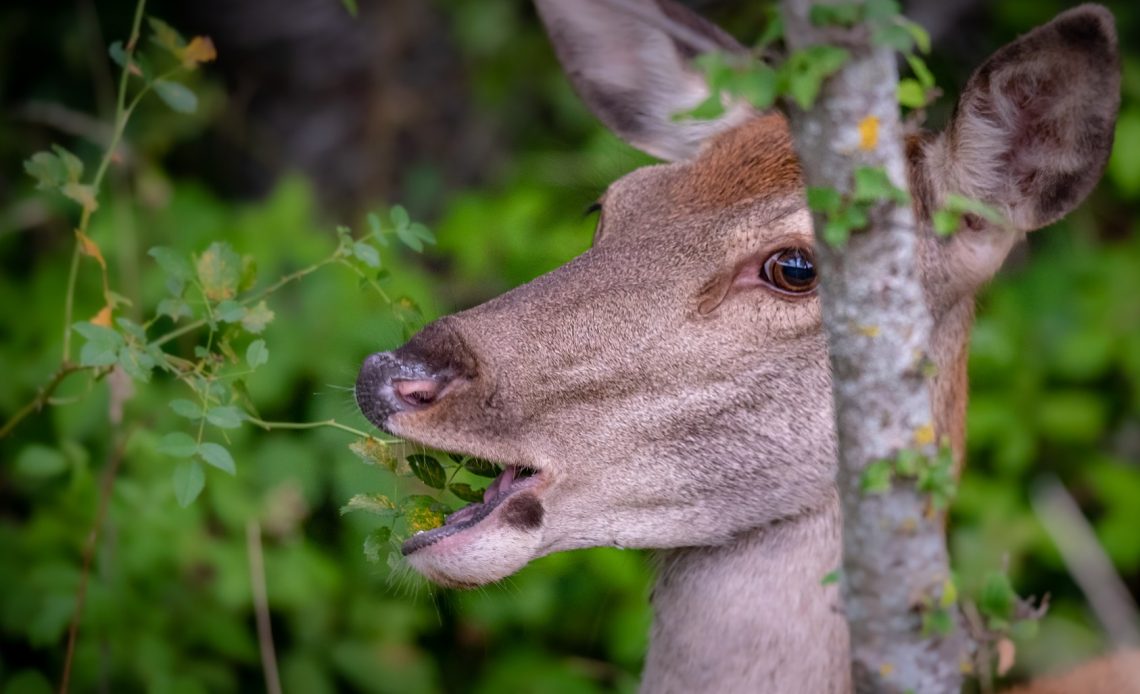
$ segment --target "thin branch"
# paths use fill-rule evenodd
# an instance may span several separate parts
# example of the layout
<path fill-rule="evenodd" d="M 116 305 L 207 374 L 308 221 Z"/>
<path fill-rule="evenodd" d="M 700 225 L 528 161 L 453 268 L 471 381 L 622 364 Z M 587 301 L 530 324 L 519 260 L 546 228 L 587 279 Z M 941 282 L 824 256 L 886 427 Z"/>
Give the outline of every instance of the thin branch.
<path fill-rule="evenodd" d="M 1080 587 L 1094 612 L 1115 645 L 1132 648 L 1140 647 L 1140 630 L 1136 626 L 1140 621 L 1137 605 L 1097 539 L 1095 533 L 1072 496 L 1056 478 L 1049 478 L 1036 488 L 1031 500 L 1034 512 L 1056 545 L 1070 573 Z"/>
<path fill-rule="evenodd" d="M 361 438 L 369 438 L 380 442 L 386 445 L 392 445 L 400 442 L 378 438 L 368 433 L 340 423 L 333 419 L 311 422 L 273 422 L 247 416 L 249 422 L 267 431 L 287 429 L 288 430 L 303 430 L 321 428 L 332 428 L 351 433 Z"/>
<path fill-rule="evenodd" d="M 18 424 L 28 416 L 41 410 L 49 401 L 53 393 L 70 374 L 90 368 L 64 362 L 51 377 L 47 383 L 39 389 L 36 396 L 12 416 L 0 429 L 0 439 L 4 438 L 14 430 Z"/>
<path fill-rule="evenodd" d="M 91 569 L 100 531 L 106 517 L 114 481 L 122 461 L 126 443 L 132 431 L 118 439 L 111 450 L 100 481 L 99 502 L 94 522 L 83 549 L 81 577 L 77 592 L 74 613 L 69 627 L 66 654 L 59 692 L 65 694 L 69 691 L 70 680 L 79 627 L 84 609 Z"/>
<path fill-rule="evenodd" d="M 256 520 L 251 519 L 246 523 L 247 546 L 250 569 L 250 578 L 261 660 L 268 694 L 281 694 L 281 687 L 273 638 L 269 610 L 261 538 L 261 528 Z"/>

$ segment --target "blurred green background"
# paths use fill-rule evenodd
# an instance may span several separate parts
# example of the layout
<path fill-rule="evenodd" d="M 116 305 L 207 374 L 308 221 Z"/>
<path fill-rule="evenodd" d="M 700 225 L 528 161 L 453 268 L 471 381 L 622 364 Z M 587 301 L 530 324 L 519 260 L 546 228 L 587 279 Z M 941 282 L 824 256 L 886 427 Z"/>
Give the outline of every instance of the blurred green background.
<path fill-rule="evenodd" d="M 134 301 L 126 315 L 151 316 L 165 279 L 145 251 L 160 244 L 191 253 L 222 239 L 255 258 L 264 281 L 320 260 L 335 246 L 335 224 L 362 226 L 364 212 L 399 202 L 432 227 L 440 242 L 422 255 L 386 250 L 389 291 L 413 297 L 428 318 L 475 304 L 561 264 L 589 246 L 593 223 L 582 212 L 613 178 L 649 160 L 600 129 L 563 80 L 532 10 L 523 0 L 362 1 L 356 18 L 337 0 L 205 0 L 194 5 L 155 1 L 147 9 L 185 32 L 213 36 L 220 57 L 190 83 L 202 101 L 196 115 L 178 115 L 153 98 L 142 104 L 108 180 L 90 232 L 107 257 L 113 288 Z M 161 375 L 127 400 L 123 427 L 129 434 L 91 567 L 72 673 L 73 691 L 230 692 L 263 688 L 245 530 L 251 518 L 261 525 L 270 614 L 285 692 L 578 692 L 633 691 L 646 643 L 652 570 L 644 553 L 601 549 L 545 557 L 501 584 L 469 592 L 444 591 L 365 559 L 361 546 L 375 519 L 337 511 L 354 494 L 388 489 L 389 480 L 348 452 L 349 434 L 328 430 L 264 433 L 247 426 L 229 434 L 238 467 L 234 478 L 210 468 L 203 497 L 185 510 L 175 503 L 169 459 L 154 450 L 159 436 L 186 426 L 166 405 L 182 388 Z M 982 296 L 972 347 L 968 466 L 949 529 L 960 582 L 967 589 L 989 570 L 1007 565 L 1019 593 L 1054 597 L 1038 636 L 1019 643 L 1015 678 L 1076 662 L 1109 647 L 1079 590 L 1028 503 L 1035 480 L 1054 474 L 1072 491 L 1133 595 L 1140 594 L 1140 233 L 1140 7 L 1113 2 L 1125 55 L 1124 100 L 1109 172 L 1090 200 L 1067 220 L 1032 236 Z M 67 200 L 35 191 L 20 162 L 56 141 L 93 163 L 106 143 L 116 76 L 105 46 L 128 33 L 132 1 L 27 2 L 0 7 L 0 418 L 5 420 L 34 395 L 58 364 L 66 279 L 77 215 Z M 41 692 L 57 688 L 83 568 L 83 549 L 98 512 L 100 474 L 113 454 L 108 385 L 78 376 L 64 384 L 60 403 L 28 419 L 0 444 L 0 692 Z M 278 317 L 264 335 L 273 358 L 249 380 L 251 395 L 265 419 L 305 422 L 331 418 L 366 429 L 348 391 L 363 355 L 400 344 L 402 331 L 391 310 L 348 273 L 332 267 L 284 290 L 270 302 Z M 934 126 L 945 122 L 955 89 L 990 51 L 1070 5 L 1039 0 L 909 2 L 906 10 L 934 35 L 932 66 L 947 94 L 929 117 Z M 766 4 L 705 0 L 689 3 L 747 40 L 758 35 Z M 76 317 L 87 319 L 101 307 L 98 269 L 86 260 L 79 277 Z M 193 335 L 173 347 L 193 350 Z"/>

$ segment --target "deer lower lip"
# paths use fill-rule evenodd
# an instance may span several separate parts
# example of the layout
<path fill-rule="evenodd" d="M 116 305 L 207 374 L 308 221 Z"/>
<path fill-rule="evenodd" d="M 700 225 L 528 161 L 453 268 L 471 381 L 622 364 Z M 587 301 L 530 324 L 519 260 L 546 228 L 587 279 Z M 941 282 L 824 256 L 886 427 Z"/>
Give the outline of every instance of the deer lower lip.
<path fill-rule="evenodd" d="M 538 484 L 541 473 L 537 472 L 526 476 L 521 475 L 523 468 L 508 465 L 486 490 L 483 502 L 470 504 L 454 512 L 447 517 L 443 526 L 427 531 L 420 531 L 403 543 L 401 553 L 406 556 L 446 538 L 473 527 L 485 519 L 498 507 L 513 494 L 533 487 Z"/>

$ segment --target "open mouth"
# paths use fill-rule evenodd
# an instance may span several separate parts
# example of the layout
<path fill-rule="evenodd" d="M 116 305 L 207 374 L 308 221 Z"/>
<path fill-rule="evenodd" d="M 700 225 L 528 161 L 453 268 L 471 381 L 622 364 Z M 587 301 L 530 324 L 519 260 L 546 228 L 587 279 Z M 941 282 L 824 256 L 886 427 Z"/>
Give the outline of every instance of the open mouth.
<path fill-rule="evenodd" d="M 507 465 L 484 492 L 483 501 L 470 504 L 458 510 L 446 517 L 444 525 L 431 530 L 418 532 L 406 541 L 402 547 L 402 554 L 406 556 L 446 538 L 473 527 L 488 517 L 493 511 L 514 494 L 535 487 L 540 481 L 541 472 L 524 466 Z"/>

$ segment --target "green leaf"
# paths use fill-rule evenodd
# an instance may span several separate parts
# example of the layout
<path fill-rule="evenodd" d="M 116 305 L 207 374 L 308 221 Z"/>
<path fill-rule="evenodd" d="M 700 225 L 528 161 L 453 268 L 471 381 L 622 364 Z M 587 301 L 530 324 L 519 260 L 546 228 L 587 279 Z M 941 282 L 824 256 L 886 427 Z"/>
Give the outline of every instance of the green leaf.
<path fill-rule="evenodd" d="M 84 166 L 81 160 L 75 155 L 65 148 L 53 143 L 52 148 L 64 168 L 65 176 L 65 180 L 69 182 L 78 182 L 82 176 L 84 170 Z"/>
<path fill-rule="evenodd" d="M 838 583 L 841 576 L 841 569 L 836 569 L 827 573 L 821 580 L 821 585 L 825 586 Z"/>
<path fill-rule="evenodd" d="M 875 26 L 872 30 L 871 40 L 874 45 L 888 47 L 902 53 L 908 53 L 912 51 L 915 45 L 915 38 L 910 30 L 898 23 Z"/>
<path fill-rule="evenodd" d="M 200 494 L 204 487 L 205 479 L 203 467 L 196 461 L 189 460 L 178 463 L 173 472 L 172 481 L 177 501 L 180 506 L 184 508 L 190 505 Z"/>
<path fill-rule="evenodd" d="M 263 339 L 254 340 L 247 348 L 246 353 L 246 360 L 251 368 L 256 368 L 267 363 L 269 356 L 269 352 Z"/>
<path fill-rule="evenodd" d="M 908 197 L 905 191 L 895 186 L 884 169 L 876 167 L 860 166 L 854 172 L 854 188 L 852 196 L 855 201 L 873 203 L 883 201 L 891 201 L 901 205 L 908 203 Z"/>
<path fill-rule="evenodd" d="M 224 447 L 216 443 L 211 443 L 207 442 L 200 445 L 198 450 L 198 454 L 206 463 L 232 475 L 236 475 L 236 469 L 234 461 L 230 452 Z"/>
<path fill-rule="evenodd" d="M 370 233 L 381 246 L 386 247 L 389 245 L 386 235 L 379 218 L 373 211 L 367 214 L 367 222 L 370 228 Z"/>
<path fill-rule="evenodd" d="M 157 451 L 173 457 L 182 458 L 188 458 L 194 455 L 197 451 L 198 445 L 195 439 L 186 433 L 180 432 L 173 432 L 165 435 L 158 444 Z"/>
<path fill-rule="evenodd" d="M 169 402 L 169 407 L 178 415 L 193 420 L 199 420 L 203 415 L 201 406 L 187 399 L 176 399 Z"/>
<path fill-rule="evenodd" d="M 25 172 L 37 181 L 36 189 L 45 190 L 58 190 L 67 180 L 67 173 L 63 162 L 55 155 L 50 152 L 42 151 L 34 154 L 24 162 Z"/>
<path fill-rule="evenodd" d="M 433 457 L 421 454 L 412 454 L 406 458 L 413 474 L 420 480 L 429 486 L 436 489 L 444 489 L 446 485 L 446 474 L 441 464 Z"/>
<path fill-rule="evenodd" d="M 127 67 L 128 60 L 122 41 L 117 40 L 110 44 L 108 48 L 108 53 L 113 62 L 121 68 Z"/>
<path fill-rule="evenodd" d="M 228 405 L 215 407 L 207 411 L 206 417 L 209 422 L 217 427 L 230 429 L 240 427 L 245 417 L 245 413 L 237 407 Z"/>
<path fill-rule="evenodd" d="M 181 60 L 181 53 L 186 46 L 186 42 L 180 34 L 175 29 L 165 22 L 155 17 L 148 17 L 148 21 L 153 34 L 152 39 L 155 43 L 176 56 Z"/>
<path fill-rule="evenodd" d="M 892 470 L 889 460 L 877 460 L 868 465 L 864 470 L 860 479 L 861 489 L 864 494 L 880 494 L 888 492 L 891 488 Z"/>
<path fill-rule="evenodd" d="M 852 2 L 843 2 L 834 4 L 812 4 L 809 10 L 809 20 L 816 27 L 829 26 L 838 26 L 851 27 L 862 19 L 862 5 Z"/>
<path fill-rule="evenodd" d="M 761 50 L 783 37 L 784 33 L 783 17 L 775 6 L 771 6 L 766 13 L 766 24 L 764 30 L 754 46 L 755 49 Z"/>
<path fill-rule="evenodd" d="M 463 483 L 454 483 L 448 485 L 448 489 L 456 496 L 462 500 L 468 502 L 479 503 L 483 501 L 484 489 L 473 489 L 469 484 Z"/>
<path fill-rule="evenodd" d="M 214 311 L 215 318 L 223 322 L 234 323 L 242 321 L 247 313 L 247 309 L 237 302 L 231 299 L 227 299 L 219 303 Z"/>
<path fill-rule="evenodd" d="M 1013 589 L 1008 576 L 1004 572 L 992 571 L 986 575 L 979 599 L 978 606 L 982 613 L 989 617 L 1008 621 L 1013 616 L 1017 601 L 1017 594 Z"/>
<path fill-rule="evenodd" d="M 85 322 L 75 324 L 73 328 L 87 340 L 81 349 L 79 361 L 80 365 L 96 367 L 101 366 L 109 366 L 116 363 L 119 358 L 119 351 L 125 346 L 125 341 L 120 333 L 110 328 Z"/>
<path fill-rule="evenodd" d="M 416 252 L 422 252 L 424 248 L 424 244 L 420 238 L 414 234 L 409 226 L 397 226 L 395 229 L 396 236 L 404 245 Z"/>
<path fill-rule="evenodd" d="M 502 470 L 494 464 L 488 461 L 478 458 L 473 457 L 466 460 L 463 465 L 470 472 L 478 476 L 490 478 L 496 478 Z"/>
<path fill-rule="evenodd" d="M 189 280 L 193 274 L 188 258 L 184 255 L 167 247 L 157 246 L 151 248 L 148 253 L 158 264 L 165 273 L 173 277 L 183 280 Z"/>
<path fill-rule="evenodd" d="M 905 56 L 911 69 L 921 86 L 925 89 L 929 89 L 935 87 L 935 80 L 933 75 L 922 58 L 912 54 L 909 54 Z"/>
<path fill-rule="evenodd" d="M 729 91 L 749 103 L 759 110 L 769 109 L 775 102 L 779 94 L 779 75 L 777 71 L 762 63 L 756 63 L 754 67 L 732 80 Z"/>
<path fill-rule="evenodd" d="M 248 308 L 241 322 L 244 329 L 253 334 L 259 334 L 264 331 L 265 327 L 275 318 L 275 312 L 268 308 L 266 301 L 262 300 L 252 307 Z"/>
<path fill-rule="evenodd" d="M 806 196 L 809 208 L 813 211 L 830 215 L 836 213 L 842 205 L 842 196 L 837 190 L 827 187 L 816 187 L 812 186 L 807 188 Z"/>
<path fill-rule="evenodd" d="M 357 0 L 341 0 L 343 5 L 348 13 L 354 18 L 358 16 L 358 11 Z"/>
<path fill-rule="evenodd" d="M 678 112 L 671 115 L 671 120 L 676 122 L 686 120 L 712 120 L 722 115 L 725 111 L 720 92 L 716 90 L 691 110 Z"/>
<path fill-rule="evenodd" d="M 928 32 L 919 24 L 904 17 L 900 16 L 895 19 L 903 29 L 908 32 L 915 45 L 921 53 L 929 53 L 931 49 L 931 40 Z"/>
<path fill-rule="evenodd" d="M 368 534 L 365 539 L 363 549 L 366 559 L 371 563 L 379 563 L 381 557 L 390 549 L 391 529 L 385 526 L 375 529 Z"/>
<path fill-rule="evenodd" d="M 214 242 L 198 257 L 196 265 L 197 275 L 207 299 L 211 301 L 220 301 L 233 298 L 236 294 L 241 277 L 242 265 L 241 258 L 227 242 Z"/>
<path fill-rule="evenodd" d="M 904 78 L 899 81 L 897 89 L 897 100 L 903 106 L 914 109 L 923 107 L 926 103 L 926 96 L 925 91 L 918 81 L 908 78 Z"/>
<path fill-rule="evenodd" d="M 67 459 L 60 451 L 41 444 L 30 444 L 22 449 L 15 460 L 15 471 L 23 477 L 34 478 L 44 478 L 57 475 L 65 471 L 67 467 Z"/>
<path fill-rule="evenodd" d="M 173 110 L 180 113 L 194 113 L 198 106 L 198 99 L 195 93 L 183 84 L 167 80 L 157 80 L 152 83 L 154 89 L 163 102 Z"/>
<path fill-rule="evenodd" d="M 156 308 L 157 315 L 165 315 L 176 321 L 182 317 L 188 317 L 192 316 L 192 312 L 189 306 L 185 301 L 175 298 L 169 298 L 161 300 Z"/>
<path fill-rule="evenodd" d="M 354 511 L 363 511 L 387 518 L 393 518 L 399 514 L 397 507 L 387 496 L 380 494 L 359 494 L 352 497 L 340 510 L 341 515 Z"/>
<path fill-rule="evenodd" d="M 786 91 L 802 109 L 807 110 L 812 106 L 822 86 L 824 80 L 843 66 L 851 55 L 844 49 L 833 46 L 820 44 L 799 50 L 791 54 L 781 69 L 781 74 L 786 86 Z"/>
<path fill-rule="evenodd" d="M 934 230 L 940 236 L 947 236 L 956 233 L 961 223 L 961 215 L 946 209 L 941 209 L 934 212 L 932 219 Z"/>
<path fill-rule="evenodd" d="M 374 268 L 380 267 L 380 256 L 378 251 L 374 246 L 362 241 L 357 241 L 353 243 L 352 250 L 353 254 L 358 260 L 367 265 Z"/>
<path fill-rule="evenodd" d="M 132 345 L 127 345 L 119 353 L 117 362 L 126 373 L 134 379 L 146 383 L 150 381 L 151 373 L 155 366 L 155 359 L 143 348 Z"/>
<path fill-rule="evenodd" d="M 400 205 L 395 205 L 390 210 L 389 215 L 394 227 L 398 230 L 402 228 L 406 229 L 409 225 L 411 220 L 405 208 Z"/>
<path fill-rule="evenodd" d="M 923 613 L 922 632 L 924 636 L 934 635 L 945 636 L 953 632 L 954 628 L 954 621 L 953 614 L 950 610 L 938 608 Z"/>

